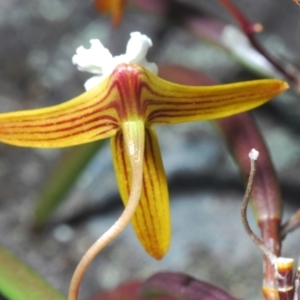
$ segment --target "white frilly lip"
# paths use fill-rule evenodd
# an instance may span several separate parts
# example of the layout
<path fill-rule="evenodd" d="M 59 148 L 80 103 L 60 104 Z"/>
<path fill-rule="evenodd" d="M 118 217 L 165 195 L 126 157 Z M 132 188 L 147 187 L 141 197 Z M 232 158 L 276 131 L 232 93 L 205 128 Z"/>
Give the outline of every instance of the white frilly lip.
<path fill-rule="evenodd" d="M 96 75 L 86 81 L 84 85 L 86 90 L 88 90 L 96 86 L 112 73 L 116 66 L 122 63 L 136 63 L 144 67 L 155 74 L 158 74 L 158 68 L 156 64 L 147 61 L 146 57 L 148 50 L 152 45 L 152 42 L 150 38 L 138 32 L 134 32 L 130 34 L 130 38 L 127 44 L 126 53 L 118 56 L 113 57 L 111 53 L 102 44 L 99 39 L 94 39 L 90 40 L 91 45 L 90 49 L 85 49 L 82 45 L 77 49 L 75 54 L 72 59 L 73 64 L 77 65 L 78 70 L 89 72 Z"/>

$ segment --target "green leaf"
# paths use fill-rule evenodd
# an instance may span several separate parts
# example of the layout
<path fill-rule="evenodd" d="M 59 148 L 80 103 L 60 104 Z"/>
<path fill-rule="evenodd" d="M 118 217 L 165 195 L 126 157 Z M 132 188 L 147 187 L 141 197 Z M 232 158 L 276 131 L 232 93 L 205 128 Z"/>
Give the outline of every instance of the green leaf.
<path fill-rule="evenodd" d="M 63 300 L 67 299 L 64 297 L 44 280 L 41 276 L 31 269 L 2 246 L 0 246 L 0 264 L 1 268 L 0 275 L 0 293 L 4 295 L 7 299 L 12 300 Z"/>
<path fill-rule="evenodd" d="M 34 225 L 37 229 L 43 226 L 59 204 L 64 200 L 66 195 L 72 188 L 75 182 L 81 173 L 94 156 L 105 143 L 106 142 L 102 140 L 70 148 L 63 156 L 56 166 L 38 199 L 35 209 L 34 218 Z"/>

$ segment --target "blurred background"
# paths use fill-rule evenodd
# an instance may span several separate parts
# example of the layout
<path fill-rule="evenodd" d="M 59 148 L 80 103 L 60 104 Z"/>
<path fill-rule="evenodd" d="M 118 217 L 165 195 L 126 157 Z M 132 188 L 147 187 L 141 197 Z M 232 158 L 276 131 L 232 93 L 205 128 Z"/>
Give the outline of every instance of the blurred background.
<path fill-rule="evenodd" d="M 244 191 L 243 181 L 221 137 L 209 122 L 157 127 L 170 192 L 173 233 L 170 251 L 162 261 L 158 262 L 148 257 L 139 244 L 130 226 L 98 256 L 85 275 L 82 287 L 82 297 L 86 299 L 102 289 L 113 288 L 125 280 L 145 278 L 157 271 L 170 270 L 185 272 L 223 288 L 239 299 L 261 299 L 262 255 L 245 233 L 240 221 L 240 209 Z M 0 0 L 0 112 L 41 107 L 61 103 L 85 91 L 82 84 L 89 75 L 77 71 L 70 59 L 81 44 L 88 48 L 90 39 L 97 38 L 115 55 L 124 53 L 130 32 L 139 31 L 150 36 L 154 45 L 149 54 L 149 60 L 161 64 L 179 64 L 205 73 L 219 82 L 231 82 L 259 77 L 255 72 L 251 72 L 220 48 L 199 38 L 178 23 L 130 4 L 126 9 L 121 25 L 117 28 L 112 28 L 110 16 L 102 16 L 94 8 L 92 1 L 60 0 Z M 72 273 L 84 252 L 119 216 L 122 210 L 111 161 L 109 143 L 106 143 L 81 175 L 65 200 L 52 217 L 45 229 L 39 232 L 32 230 L 34 206 L 56 163 L 70 149 L 29 149 L 0 144 L 0 242 L 36 270 L 66 296 Z M 299 208 L 300 184 L 299 96 L 294 92 L 288 92 L 253 113 L 255 118 L 268 145 L 281 185 L 286 218 Z M 265 30 L 257 37 L 267 49 L 297 66 L 300 62 L 299 49 L 300 8 L 291 0 L 257 0 L 233 0 L 251 21 L 263 24 Z M 224 22 L 235 25 L 234 20 L 218 1 L 182 1 L 171 1 L 169 16 L 176 19 L 176 5 L 190 5 L 206 16 L 212 16 Z M 283 254 L 297 259 L 299 253 L 300 232 L 295 232 L 288 236 L 283 244 Z M 249 216 L 252 227 L 257 229 L 250 211 Z"/>

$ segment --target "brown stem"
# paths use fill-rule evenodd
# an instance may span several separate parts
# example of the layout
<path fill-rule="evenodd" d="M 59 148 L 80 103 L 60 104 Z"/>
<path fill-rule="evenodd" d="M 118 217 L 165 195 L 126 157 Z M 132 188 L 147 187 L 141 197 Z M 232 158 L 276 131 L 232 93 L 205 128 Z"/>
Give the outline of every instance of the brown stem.
<path fill-rule="evenodd" d="M 251 157 L 252 150 L 249 155 L 251 164 L 250 165 L 250 173 L 244 198 L 242 204 L 241 213 L 241 217 L 242 223 L 246 232 L 253 241 L 262 251 L 267 259 L 269 263 L 266 264 L 269 268 L 272 267 L 272 272 L 276 271 L 276 267 L 277 257 L 264 243 L 252 230 L 249 225 L 247 218 L 247 208 L 251 194 L 252 189 L 256 170 L 256 158 Z M 279 293 L 277 287 L 273 286 L 269 286 L 269 284 L 265 285 L 265 282 L 262 288 L 265 300 L 284 300 L 279 298 Z M 272 273 L 269 270 L 268 273 Z M 289 300 L 291 299 L 284 299 Z"/>
<path fill-rule="evenodd" d="M 299 227 L 300 227 L 300 210 L 298 210 L 295 214 L 291 216 L 289 220 L 284 224 L 283 225 L 281 229 L 281 235 L 282 239 L 286 237 L 287 234 L 293 231 Z"/>
<path fill-rule="evenodd" d="M 240 25 L 240 26 L 245 33 L 245 34 L 249 35 L 254 33 L 261 32 L 263 28 L 261 24 L 255 23 L 257 24 L 252 24 L 242 12 L 229 0 L 219 0 L 224 7 L 228 10 Z"/>
<path fill-rule="evenodd" d="M 241 28 L 254 48 L 268 60 L 288 81 L 299 89 L 300 80 L 299 76 L 298 71 L 285 64 L 281 62 L 272 55 L 257 41 L 254 34 L 262 30 L 262 26 L 259 24 L 253 24 L 248 20 L 243 12 L 229 0 L 218 0 L 231 14 L 240 25 Z"/>
<path fill-rule="evenodd" d="M 295 286 L 295 300 L 300 300 L 300 261 L 299 259 L 297 269 L 295 277 L 295 282 L 294 280 Z"/>
<path fill-rule="evenodd" d="M 277 258 L 269 248 L 267 248 L 263 241 L 253 232 L 249 225 L 247 218 L 247 208 L 251 194 L 252 189 L 256 170 L 256 158 L 250 155 L 255 151 L 257 152 L 256 150 L 252 149 L 249 155 L 251 164 L 250 169 L 250 173 L 249 178 L 246 189 L 245 195 L 243 199 L 241 211 L 241 217 L 242 223 L 246 232 L 253 241 L 262 251 L 269 259 L 272 265 L 275 264 L 276 258 Z"/>
<path fill-rule="evenodd" d="M 127 226 L 136 210 L 136 208 L 139 202 L 141 191 L 140 187 L 141 187 L 142 178 L 140 174 L 135 181 L 133 180 L 132 188 L 130 196 L 127 204 L 122 214 L 112 227 L 103 234 L 86 252 L 80 261 L 76 268 L 74 273 L 70 284 L 68 300 L 77 300 L 79 291 L 80 284 L 85 273 L 87 269 L 93 260 L 105 246 L 106 246 L 120 234 L 125 228 Z"/>
<path fill-rule="evenodd" d="M 214 121 L 219 127 L 229 145 L 234 157 L 238 164 L 245 179 L 249 176 L 249 160 L 246 156 L 248 149 L 254 147 L 260 152 L 260 159 L 257 168 L 254 187 L 253 187 L 251 196 L 252 206 L 259 226 L 261 230 L 262 238 L 266 246 L 276 255 L 280 256 L 281 240 L 279 232 L 280 228 L 282 209 L 281 199 L 278 181 L 266 146 L 254 121 L 249 114 L 241 114 L 230 117 Z M 270 263 L 268 258 L 265 257 L 264 278 L 263 289 L 272 290 L 276 288 L 276 278 L 274 278 L 274 271 L 273 267 Z"/>

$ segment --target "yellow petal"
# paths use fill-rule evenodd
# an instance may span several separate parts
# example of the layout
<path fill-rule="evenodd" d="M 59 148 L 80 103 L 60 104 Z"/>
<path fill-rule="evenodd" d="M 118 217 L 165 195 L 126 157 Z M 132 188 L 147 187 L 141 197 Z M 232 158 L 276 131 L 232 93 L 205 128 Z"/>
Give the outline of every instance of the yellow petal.
<path fill-rule="evenodd" d="M 161 259 L 168 250 L 170 241 L 170 217 L 168 189 L 164 170 L 159 149 L 157 137 L 153 129 L 150 127 L 146 128 L 144 161 L 143 170 L 143 188 L 140 202 L 132 221 L 134 229 L 141 243 L 147 252 L 156 259 Z M 111 139 L 111 143 L 115 169 L 120 192 L 123 202 L 126 205 L 130 190 L 131 174 L 131 170 L 128 158 L 125 149 L 123 135 L 120 131 L 116 136 Z"/>
<path fill-rule="evenodd" d="M 288 84 L 282 81 L 273 79 L 259 80 L 230 84 L 211 86 L 188 86 L 171 83 L 160 78 L 148 71 L 144 70 L 148 77 L 144 79 L 147 84 L 142 95 L 144 100 L 145 114 L 147 122 L 154 124 L 168 124 L 221 118 L 252 109 L 266 102 L 288 88 Z"/>
<path fill-rule="evenodd" d="M 108 78 L 95 88 L 67 102 L 52 107 L 16 112 L 0 114 L 0 141 L 18 146 L 37 147 L 44 147 L 48 148 L 55 147 L 65 147 L 89 142 L 112 136 L 119 128 L 119 117 L 115 105 L 114 100 L 118 98 L 115 89 L 109 87 L 110 82 Z"/>

